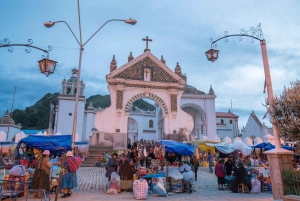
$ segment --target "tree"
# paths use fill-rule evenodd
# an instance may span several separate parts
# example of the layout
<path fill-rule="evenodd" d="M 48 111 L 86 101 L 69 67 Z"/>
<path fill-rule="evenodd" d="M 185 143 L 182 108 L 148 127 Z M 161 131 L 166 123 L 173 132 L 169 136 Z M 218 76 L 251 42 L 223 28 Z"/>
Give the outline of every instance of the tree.
<path fill-rule="evenodd" d="M 293 142 L 298 141 L 300 141 L 300 81 L 298 80 L 296 81 L 291 83 L 290 87 L 284 87 L 284 89 L 282 93 L 279 97 L 275 97 L 274 99 L 273 112 L 270 114 L 274 121 L 275 125 L 277 125 L 280 136 L 287 141 Z"/>

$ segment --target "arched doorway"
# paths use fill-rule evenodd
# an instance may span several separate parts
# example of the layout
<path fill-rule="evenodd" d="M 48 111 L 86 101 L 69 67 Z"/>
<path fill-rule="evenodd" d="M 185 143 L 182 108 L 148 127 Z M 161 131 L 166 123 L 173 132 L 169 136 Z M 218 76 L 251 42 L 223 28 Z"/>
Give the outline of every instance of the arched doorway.
<path fill-rule="evenodd" d="M 206 132 L 207 128 L 206 123 L 206 115 L 204 111 L 199 105 L 192 103 L 187 103 L 181 106 L 182 110 L 191 115 L 193 119 L 194 125 L 194 126 L 190 134 L 194 136 L 195 136 L 196 139 L 201 140 L 202 140 L 205 135 L 206 137 Z"/>
<path fill-rule="evenodd" d="M 169 113 L 165 103 L 162 99 L 157 96 L 153 94 L 149 94 L 149 96 L 145 96 L 144 94 L 137 94 L 131 98 L 125 106 L 125 110 L 129 113 L 128 120 L 128 136 L 131 140 L 138 141 L 142 139 L 145 140 L 157 140 L 162 139 L 161 133 L 163 133 L 162 128 L 164 128 L 164 124 L 160 129 L 158 126 L 158 119 L 163 119 L 163 113 L 161 107 L 164 107 L 165 114 Z M 137 132 L 135 138 L 131 137 L 133 133 L 132 134 L 131 128 L 133 124 L 133 120 L 138 126 Z M 158 111 L 160 111 L 158 116 Z M 126 109 L 129 107 L 129 110 Z"/>
<path fill-rule="evenodd" d="M 133 142 L 137 140 L 138 138 L 138 125 L 137 121 L 133 118 L 129 117 L 128 120 L 128 138 L 130 138 L 130 141 Z"/>

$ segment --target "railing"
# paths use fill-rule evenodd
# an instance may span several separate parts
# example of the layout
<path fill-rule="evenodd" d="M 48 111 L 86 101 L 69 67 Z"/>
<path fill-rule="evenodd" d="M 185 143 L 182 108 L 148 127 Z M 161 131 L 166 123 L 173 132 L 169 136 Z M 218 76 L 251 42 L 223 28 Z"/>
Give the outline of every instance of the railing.
<path fill-rule="evenodd" d="M 30 189 L 31 183 L 29 182 L 25 182 L 18 180 L 13 180 L 7 179 L 9 180 L 0 180 L 0 200 L 2 200 L 6 198 L 10 198 L 12 200 L 17 200 L 18 197 L 25 197 L 25 200 L 27 201 L 28 197 L 29 194 L 32 193 L 36 192 L 36 193 L 40 194 L 39 200 L 40 199 L 41 201 L 44 200 L 48 200 L 50 201 L 50 199 L 46 194 L 45 190 L 43 189 Z"/>
<path fill-rule="evenodd" d="M 300 171 L 298 170 L 295 170 L 291 171 L 283 171 L 282 174 L 282 178 L 284 186 L 284 194 L 287 195 L 300 195 Z"/>

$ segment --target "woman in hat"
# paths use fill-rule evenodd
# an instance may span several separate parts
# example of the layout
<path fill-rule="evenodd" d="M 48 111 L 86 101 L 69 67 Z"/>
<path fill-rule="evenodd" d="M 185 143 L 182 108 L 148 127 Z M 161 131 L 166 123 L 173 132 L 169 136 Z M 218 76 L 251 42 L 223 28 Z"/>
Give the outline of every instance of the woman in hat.
<path fill-rule="evenodd" d="M 62 189 L 62 193 L 65 195 L 61 196 L 61 198 L 66 198 L 72 195 L 72 189 L 77 187 L 78 186 L 77 181 L 77 176 L 76 171 L 72 172 L 67 171 L 66 173 L 62 175 L 62 177 L 60 181 L 60 189 Z M 64 165 L 66 170 L 67 170 L 68 163 L 68 159 L 71 157 L 73 157 L 73 155 L 72 151 L 68 151 L 66 154 L 67 158 Z"/>
<path fill-rule="evenodd" d="M 245 168 L 243 163 L 241 162 L 239 162 L 238 165 L 238 167 L 233 170 L 235 178 L 233 179 L 231 184 L 230 185 L 230 189 L 232 192 L 237 193 L 238 191 L 238 185 L 242 183 L 248 186 L 249 192 L 251 192 L 252 186 L 251 182 L 249 178 L 247 169 Z"/>
<path fill-rule="evenodd" d="M 124 164 L 123 162 L 120 166 L 119 173 L 121 181 L 120 182 L 121 186 L 121 190 L 124 191 L 124 190 L 129 191 L 131 189 L 133 180 L 133 169 L 129 162 L 129 159 L 126 157 L 124 160 Z"/>
<path fill-rule="evenodd" d="M 34 148 L 34 152 L 37 160 L 36 170 L 34 172 L 32 184 L 32 189 L 43 189 L 48 192 L 49 190 L 50 192 L 50 185 L 49 180 L 50 170 L 52 166 L 50 162 L 48 157 L 45 156 L 50 154 L 49 150 L 45 150 L 42 154 L 41 150 L 35 149 Z M 40 198 L 39 192 L 35 192 L 34 195 L 35 198 Z"/>

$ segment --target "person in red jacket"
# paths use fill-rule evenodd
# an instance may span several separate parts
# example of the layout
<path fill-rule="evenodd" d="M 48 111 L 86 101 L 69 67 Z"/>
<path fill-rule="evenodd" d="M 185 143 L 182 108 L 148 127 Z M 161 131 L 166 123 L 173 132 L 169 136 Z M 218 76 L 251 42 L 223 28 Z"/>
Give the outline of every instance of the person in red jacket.
<path fill-rule="evenodd" d="M 225 171 L 224 164 L 223 166 L 224 160 L 222 159 L 220 159 L 218 163 L 217 165 L 216 163 L 215 170 L 215 175 L 217 176 L 218 180 L 219 190 L 226 190 L 224 189 L 225 179 Z"/>

